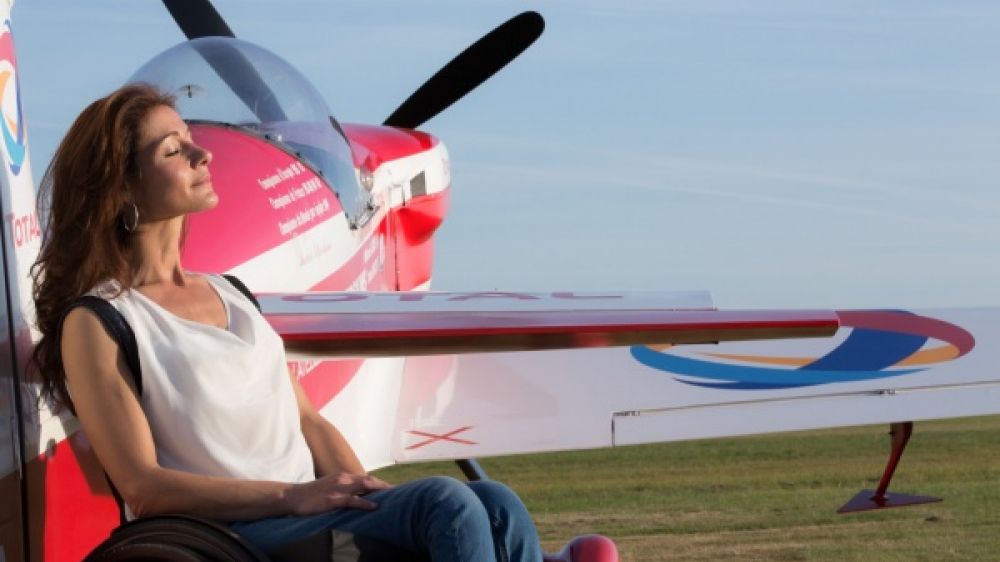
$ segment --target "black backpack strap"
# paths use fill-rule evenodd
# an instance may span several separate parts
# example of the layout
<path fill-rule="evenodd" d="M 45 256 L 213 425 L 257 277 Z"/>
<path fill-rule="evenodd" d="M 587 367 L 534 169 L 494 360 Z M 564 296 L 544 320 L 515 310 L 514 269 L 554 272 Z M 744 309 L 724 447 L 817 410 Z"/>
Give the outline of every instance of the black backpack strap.
<path fill-rule="evenodd" d="M 257 299 L 242 281 L 235 276 L 230 274 L 223 274 L 223 277 L 233 286 L 237 289 L 249 300 L 253 303 L 256 308 L 260 311 L 261 307 Z"/>
<path fill-rule="evenodd" d="M 74 301 L 68 306 L 63 316 L 76 307 L 83 306 L 96 314 L 104 326 L 123 352 L 127 364 L 132 374 L 138 396 L 142 396 L 142 377 L 135 334 L 122 314 L 116 308 L 103 298 L 91 295 L 84 295 Z"/>

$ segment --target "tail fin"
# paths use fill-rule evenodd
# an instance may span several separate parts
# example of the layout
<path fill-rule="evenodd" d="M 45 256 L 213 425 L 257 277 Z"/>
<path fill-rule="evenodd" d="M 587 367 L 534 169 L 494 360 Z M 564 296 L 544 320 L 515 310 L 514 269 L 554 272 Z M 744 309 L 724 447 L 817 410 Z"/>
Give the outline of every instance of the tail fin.
<path fill-rule="evenodd" d="M 5 490 L 27 489 L 17 484 L 27 473 L 25 460 L 37 456 L 42 440 L 30 388 L 23 377 L 34 339 L 31 328 L 34 317 L 31 293 L 30 267 L 37 257 L 41 242 L 41 230 L 36 210 L 36 193 L 32 175 L 11 23 L 12 0 L 0 0 L 0 154 L 0 249 L 3 266 L 3 276 L 0 280 L 0 375 L 0 432 L 0 480 Z M 12 516 L 0 523 L 0 559 L 29 559 L 28 547 L 24 542 L 28 505 L 23 496 L 15 503 L 14 498 L 3 500 L 13 505 Z"/>
<path fill-rule="evenodd" d="M 31 295 L 30 267 L 38 256 L 41 240 L 41 226 L 36 210 L 37 194 L 31 172 L 31 161 L 23 109 L 10 15 L 13 0 L 0 0 L 0 113 L 0 151 L 3 155 L 0 185 L 3 226 L 2 233 L 4 270 L 6 279 L 11 334 L 16 344 L 16 368 L 22 373 L 32 344 L 33 305 Z"/>

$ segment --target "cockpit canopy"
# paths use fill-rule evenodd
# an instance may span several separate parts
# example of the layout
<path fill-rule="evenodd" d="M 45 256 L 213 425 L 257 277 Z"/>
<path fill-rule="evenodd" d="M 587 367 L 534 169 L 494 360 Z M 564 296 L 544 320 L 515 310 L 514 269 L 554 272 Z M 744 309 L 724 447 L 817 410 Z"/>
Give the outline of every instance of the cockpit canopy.
<path fill-rule="evenodd" d="M 237 126 L 259 135 L 293 153 L 318 172 L 335 191 L 350 222 L 355 225 L 371 210 L 369 194 L 360 186 L 346 135 L 333 117 L 321 95 L 303 75 L 280 57 L 252 43 L 227 37 L 206 37 L 184 42 L 161 53 L 140 68 L 128 81 L 147 83 L 175 96 L 178 111 L 185 120 L 218 122 Z"/>

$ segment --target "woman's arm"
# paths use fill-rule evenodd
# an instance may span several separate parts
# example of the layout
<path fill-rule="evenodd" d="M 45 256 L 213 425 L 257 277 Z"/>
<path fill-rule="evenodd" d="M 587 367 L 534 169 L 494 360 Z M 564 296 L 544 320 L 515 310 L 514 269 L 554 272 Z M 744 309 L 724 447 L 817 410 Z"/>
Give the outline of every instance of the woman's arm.
<path fill-rule="evenodd" d="M 291 382 L 297 399 L 302 431 L 312 455 L 317 476 L 320 477 L 345 472 L 356 475 L 366 475 L 364 469 L 350 445 L 335 426 L 319 414 L 309 399 L 295 375 L 290 373 Z"/>
<path fill-rule="evenodd" d="M 305 484 L 294 484 L 266 481 L 252 481 L 204 476 L 158 466 L 150 428 L 141 408 L 122 353 L 93 312 L 80 306 L 68 314 L 63 325 L 61 349 L 68 386 L 81 424 L 104 468 L 135 515 L 142 516 L 160 513 L 184 513 L 225 520 L 243 520 L 290 514 L 304 515 L 340 507 L 375 508 L 373 503 L 356 496 L 383 486 L 378 481 L 360 474 L 332 473 L 327 477 Z"/>

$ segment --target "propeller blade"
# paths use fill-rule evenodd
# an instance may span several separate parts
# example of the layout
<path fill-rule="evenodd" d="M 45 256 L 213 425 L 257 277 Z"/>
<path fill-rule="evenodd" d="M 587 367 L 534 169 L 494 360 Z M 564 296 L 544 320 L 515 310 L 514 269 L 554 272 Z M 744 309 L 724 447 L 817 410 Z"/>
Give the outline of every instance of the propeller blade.
<path fill-rule="evenodd" d="M 384 121 L 384 125 L 412 129 L 416 128 L 445 109 L 489 78 L 519 55 L 541 35 L 544 29 L 544 20 L 538 12 L 527 11 L 512 18 L 485 35 L 449 62 L 421 86 Z"/>
<path fill-rule="evenodd" d="M 165 6 L 182 31 L 189 40 L 202 37 L 215 36 L 236 37 L 209 0 L 162 0 Z"/>
<path fill-rule="evenodd" d="M 274 94 L 250 62 L 238 50 L 227 45 L 195 45 L 195 49 L 218 75 L 262 122 L 287 120 L 287 119 Z M 165 6 L 188 40 L 217 36 L 235 38 L 235 35 L 209 0 L 162 0 Z"/>
<path fill-rule="evenodd" d="M 222 80 L 253 113 L 262 123 L 287 121 L 288 117 L 281 106 L 276 95 L 250 61 L 237 49 L 227 43 L 214 43 L 207 45 L 199 43 L 192 43 L 193 47 Z"/>

